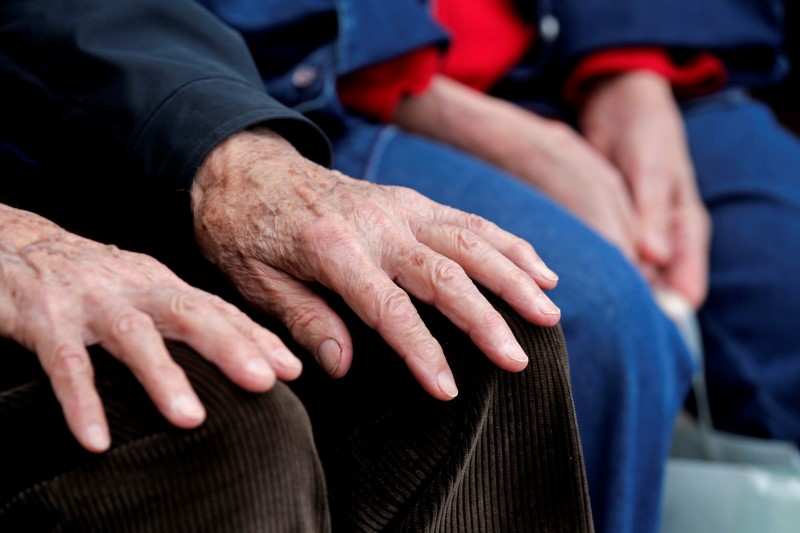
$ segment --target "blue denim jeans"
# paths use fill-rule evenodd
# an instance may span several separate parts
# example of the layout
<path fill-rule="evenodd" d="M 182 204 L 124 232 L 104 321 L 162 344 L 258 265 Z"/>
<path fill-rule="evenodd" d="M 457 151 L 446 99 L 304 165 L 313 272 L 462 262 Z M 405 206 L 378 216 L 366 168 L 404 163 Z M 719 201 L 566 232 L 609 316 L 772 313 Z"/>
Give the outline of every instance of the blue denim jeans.
<path fill-rule="evenodd" d="M 741 92 L 732 91 L 717 97 L 701 100 L 685 106 L 684 116 L 701 194 L 712 216 L 713 228 L 710 269 L 710 294 L 699 315 L 706 349 L 706 369 L 713 417 L 716 425 L 727 430 L 800 442 L 800 336 L 797 319 L 800 302 L 800 141 L 777 124 L 770 111 L 762 104 L 751 100 Z"/>
<path fill-rule="evenodd" d="M 659 517 L 661 484 L 675 417 L 683 404 L 694 366 L 675 328 L 657 308 L 644 281 L 617 251 L 565 211 L 522 182 L 478 160 L 438 144 L 385 127 L 354 121 L 347 136 L 334 145 L 338 170 L 377 183 L 410 187 L 441 203 L 481 215 L 532 243 L 541 256 L 561 277 L 558 287 L 549 294 L 562 310 L 562 324 L 567 341 L 574 394 L 597 530 L 618 533 L 656 531 Z"/>

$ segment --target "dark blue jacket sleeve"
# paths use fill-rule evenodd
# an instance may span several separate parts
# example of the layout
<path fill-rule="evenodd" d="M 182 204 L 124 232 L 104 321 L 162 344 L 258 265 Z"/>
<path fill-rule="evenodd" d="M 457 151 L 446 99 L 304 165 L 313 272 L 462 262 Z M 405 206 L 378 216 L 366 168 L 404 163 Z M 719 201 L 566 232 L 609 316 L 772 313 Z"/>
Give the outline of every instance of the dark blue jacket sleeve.
<path fill-rule="evenodd" d="M 726 62 L 733 84 L 746 86 L 770 83 L 785 74 L 787 65 L 782 54 L 783 36 L 783 0 L 516 0 L 522 12 L 539 26 L 543 44 L 538 58 L 548 64 L 540 66 L 539 71 L 558 71 L 565 75 L 578 60 L 596 51 L 634 46 L 659 46 L 677 53 L 702 51 L 713 52 Z"/>
<path fill-rule="evenodd" d="M 205 156 L 220 142 L 236 131 L 263 122 L 291 140 L 303 154 L 325 165 L 330 158 L 328 141 L 314 124 L 268 97 L 250 54 L 238 34 L 192 0 L 59 0 L 6 0 L 0 4 L 0 82 L 4 88 L 0 103 L 3 119 L 0 130 L 35 158 L 48 156 L 65 144 L 89 157 L 99 145 L 118 150 L 120 161 L 147 178 L 169 181 L 173 186 L 187 187 Z"/>

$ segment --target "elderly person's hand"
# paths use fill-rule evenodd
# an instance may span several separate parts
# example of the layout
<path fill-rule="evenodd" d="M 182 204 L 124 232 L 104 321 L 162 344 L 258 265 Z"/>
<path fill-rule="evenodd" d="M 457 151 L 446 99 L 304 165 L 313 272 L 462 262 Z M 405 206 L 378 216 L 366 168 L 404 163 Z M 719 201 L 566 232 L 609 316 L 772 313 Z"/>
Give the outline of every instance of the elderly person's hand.
<path fill-rule="evenodd" d="M 198 172 L 191 191 L 197 239 L 208 258 L 229 276 L 240 292 L 256 305 L 278 317 L 331 377 L 343 377 L 351 364 L 353 347 L 344 323 L 315 291 L 315 282 L 334 291 L 403 358 L 416 379 L 434 397 L 445 400 L 455 396 L 458 390 L 441 348 L 421 320 L 408 294 L 434 305 L 470 337 L 489 359 L 505 370 L 521 371 L 529 361 L 506 323 L 472 283 L 474 279 L 503 298 L 527 320 L 546 327 L 557 324 L 561 314 L 541 290 L 555 286 L 557 280 L 528 244 L 481 218 L 439 205 L 408 189 L 380 186 L 344 176 L 303 158 L 288 142 L 266 129 L 237 133 L 213 151 Z"/>
<path fill-rule="evenodd" d="M 600 151 L 623 175 L 632 196 L 640 229 L 636 245 L 639 262 L 653 285 L 667 287 L 680 293 L 695 307 L 699 307 L 707 293 L 710 232 L 710 219 L 698 193 L 681 117 L 668 82 L 657 75 L 642 71 L 637 71 L 610 78 L 596 85 L 582 107 L 580 116 L 582 129 L 588 141 Z"/>
<path fill-rule="evenodd" d="M 170 358 L 163 338 L 185 342 L 221 369 L 233 382 L 253 392 L 270 390 L 276 379 L 291 380 L 299 375 L 303 367 L 275 335 L 261 327 L 229 303 L 186 284 L 161 263 L 148 256 L 122 250 L 77 236 L 30 212 L 0 205 L 0 336 L 12 338 L 37 354 L 61 405 L 70 430 L 84 447 L 97 453 L 106 450 L 111 442 L 101 400 L 94 386 L 93 368 L 86 347 L 99 344 L 131 369 L 163 415 L 173 424 L 187 429 L 203 423 L 205 411 L 181 368 Z"/>

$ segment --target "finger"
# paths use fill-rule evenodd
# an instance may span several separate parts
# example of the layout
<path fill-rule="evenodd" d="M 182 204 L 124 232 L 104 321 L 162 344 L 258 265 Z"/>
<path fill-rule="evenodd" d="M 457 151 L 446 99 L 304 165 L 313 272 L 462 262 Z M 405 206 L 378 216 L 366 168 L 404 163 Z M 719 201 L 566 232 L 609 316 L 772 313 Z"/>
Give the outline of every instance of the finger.
<path fill-rule="evenodd" d="M 196 350 L 199 354 L 219 367 L 226 376 L 241 387 L 254 392 L 262 392 L 270 389 L 275 384 L 276 374 L 257 345 L 240 332 L 223 314 L 219 313 L 216 309 L 200 291 L 170 290 L 159 292 L 146 301 L 140 304 L 140 308 L 153 318 L 159 332 L 167 338 L 184 342 Z M 273 351 L 280 349 L 286 350 L 277 338 L 272 340 L 269 348 Z M 285 356 L 287 362 L 291 359 Z"/>
<path fill-rule="evenodd" d="M 637 240 L 639 231 L 637 217 L 631 200 L 628 196 L 621 194 L 616 194 L 611 197 L 610 208 L 606 213 L 604 227 L 612 237 L 608 239 L 616 245 L 623 255 L 635 264 L 641 260 L 640 255 L 637 249 Z"/>
<path fill-rule="evenodd" d="M 96 322 L 96 333 L 101 340 L 100 344 L 133 372 L 160 412 L 172 423 L 179 427 L 186 428 L 197 427 L 205 418 L 205 411 L 190 384 L 183 370 L 171 358 L 166 348 L 162 337 L 149 316 L 131 307 L 123 307 L 101 313 Z"/>
<path fill-rule="evenodd" d="M 69 429 L 83 447 L 90 451 L 97 453 L 107 450 L 110 445 L 110 435 L 102 403 L 94 385 L 94 374 L 89 355 L 80 338 L 63 338 L 53 339 L 48 335 L 43 335 L 38 338 L 45 339 L 37 345 L 36 350 L 42 365 L 50 380 L 54 392 L 62 408 Z M 69 328 L 54 328 L 54 331 L 65 331 Z"/>
<path fill-rule="evenodd" d="M 512 371 L 521 371 L 528 364 L 528 358 L 502 317 L 478 290 L 460 265 L 449 259 L 434 252 L 425 246 L 418 243 L 403 251 L 399 250 L 392 256 L 402 258 L 402 262 L 392 265 L 394 276 L 400 286 L 404 288 L 421 300 L 434 306 L 438 309 L 460 329 L 469 335 L 478 348 L 492 361 L 501 368 Z"/>
<path fill-rule="evenodd" d="M 536 281 L 539 286 L 545 289 L 550 289 L 555 287 L 558 281 L 558 275 L 549 268 L 528 242 L 504 230 L 495 224 L 480 216 L 464 212 L 454 208 L 437 204 L 429 199 L 415 192 L 398 187 L 398 194 L 413 196 L 406 203 L 410 205 L 421 205 L 419 213 L 427 217 L 446 224 L 467 229 L 478 235 L 504 255 Z"/>
<path fill-rule="evenodd" d="M 225 316 L 230 323 L 244 336 L 253 342 L 266 359 L 275 372 L 277 377 L 285 382 L 296 379 L 302 373 L 302 363 L 284 344 L 279 337 L 254 321 L 235 306 L 214 295 L 207 295 L 208 301 Z"/>
<path fill-rule="evenodd" d="M 295 340 L 311 354 L 326 373 L 336 378 L 344 376 L 350 368 L 353 351 L 351 338 L 346 326 L 336 312 L 317 294 L 305 283 L 281 271 L 260 263 L 251 266 L 253 281 L 258 287 L 247 289 L 248 297 L 257 305 L 279 319 L 289 330 Z"/>
<path fill-rule="evenodd" d="M 639 253 L 645 261 L 661 266 L 667 262 L 672 254 L 671 245 L 671 224 L 675 198 L 673 190 L 673 181 L 663 167 L 654 164 L 649 168 L 636 168 L 629 171 L 628 179 L 632 186 L 632 193 L 639 224 L 638 239 L 638 249 Z"/>
<path fill-rule="evenodd" d="M 532 278 L 509 259 L 472 231 L 459 227 L 427 221 L 420 224 L 417 228 L 416 235 L 420 242 L 432 250 L 450 259 L 462 267 L 469 277 L 477 281 L 506 301 L 527 320 L 540 326 L 554 326 L 560 318 L 560 311 L 544 293 Z M 428 275 L 425 291 L 429 293 L 431 279 Z"/>
<path fill-rule="evenodd" d="M 676 221 L 674 229 L 674 257 L 665 272 L 666 284 L 683 295 L 694 308 L 698 309 L 706 298 L 708 287 L 709 257 L 709 248 L 711 231 L 710 220 L 703 206 L 698 203 L 676 214 Z"/>
<path fill-rule="evenodd" d="M 666 285 L 663 272 L 653 264 L 642 262 L 637 265 L 639 271 L 651 288 L 658 288 Z"/>
<path fill-rule="evenodd" d="M 399 287 L 362 251 L 356 248 L 347 249 L 343 246 L 337 252 L 336 256 L 342 259 L 326 272 L 327 284 L 340 295 L 356 314 L 369 326 L 376 330 L 387 343 L 405 362 L 412 374 L 426 391 L 437 399 L 446 400 L 454 398 L 458 393 L 454 378 L 440 346 L 423 322 L 407 293 Z"/>

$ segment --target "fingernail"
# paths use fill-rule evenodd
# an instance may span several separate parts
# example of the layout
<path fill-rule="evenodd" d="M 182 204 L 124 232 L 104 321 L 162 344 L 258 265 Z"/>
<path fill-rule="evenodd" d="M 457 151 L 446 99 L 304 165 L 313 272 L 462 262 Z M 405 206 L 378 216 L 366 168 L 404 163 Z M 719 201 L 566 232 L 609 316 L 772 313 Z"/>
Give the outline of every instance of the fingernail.
<path fill-rule="evenodd" d="M 341 356 L 341 348 L 337 342 L 333 339 L 327 339 L 319 345 L 316 351 L 316 359 L 324 371 L 329 375 L 333 375 L 338 368 Z"/>
<path fill-rule="evenodd" d="M 529 359 L 522 348 L 519 343 L 515 341 L 510 340 L 505 342 L 504 349 L 504 353 L 506 357 L 512 360 L 519 362 L 523 362 L 527 363 Z"/>
<path fill-rule="evenodd" d="M 536 299 L 536 306 L 543 314 L 548 315 L 560 315 L 560 310 L 546 295 L 540 294 Z"/>
<path fill-rule="evenodd" d="M 551 281 L 559 281 L 559 276 L 554 272 L 543 262 L 538 262 L 538 269 L 542 276 Z"/>
<path fill-rule="evenodd" d="M 92 448 L 96 450 L 104 450 L 108 448 L 110 444 L 110 438 L 108 433 L 104 427 L 100 424 L 93 424 L 84 429 L 84 442 L 88 444 Z"/>
<path fill-rule="evenodd" d="M 448 371 L 443 371 L 438 374 L 437 379 L 437 383 L 441 391 L 445 394 L 454 399 L 458 394 L 458 390 L 452 375 Z"/>
<path fill-rule="evenodd" d="M 284 367 L 288 369 L 296 371 L 302 369 L 302 362 L 289 351 L 282 349 L 274 353 L 276 360 Z"/>
<path fill-rule="evenodd" d="M 175 415 L 195 421 L 202 420 L 205 415 L 204 409 L 197 399 L 188 394 L 181 394 L 172 401 L 171 407 L 172 411 Z"/>

